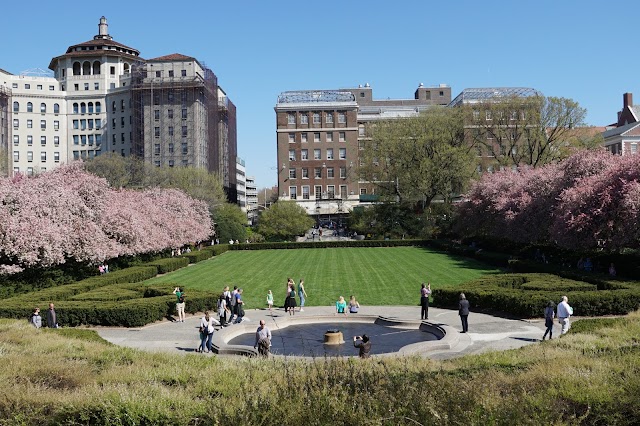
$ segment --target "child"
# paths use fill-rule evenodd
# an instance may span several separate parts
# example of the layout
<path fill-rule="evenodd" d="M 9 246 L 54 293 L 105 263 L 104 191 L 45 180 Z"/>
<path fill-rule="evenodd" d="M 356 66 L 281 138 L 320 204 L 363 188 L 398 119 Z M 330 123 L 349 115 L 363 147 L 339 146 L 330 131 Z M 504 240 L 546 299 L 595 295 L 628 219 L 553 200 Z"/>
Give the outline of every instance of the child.
<path fill-rule="evenodd" d="M 270 312 L 272 311 L 273 303 L 273 295 L 271 290 L 268 290 L 267 299 L 268 309 L 269 307 Z"/>

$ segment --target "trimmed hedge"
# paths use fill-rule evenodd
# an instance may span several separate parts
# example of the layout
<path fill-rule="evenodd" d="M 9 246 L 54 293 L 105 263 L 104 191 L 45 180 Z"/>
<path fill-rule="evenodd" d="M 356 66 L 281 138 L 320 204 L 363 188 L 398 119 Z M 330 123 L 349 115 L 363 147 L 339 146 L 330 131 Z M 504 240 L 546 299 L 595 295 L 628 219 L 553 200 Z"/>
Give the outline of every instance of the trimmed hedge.
<path fill-rule="evenodd" d="M 548 274 L 507 274 L 489 276 L 472 281 L 454 289 L 435 289 L 432 294 L 435 307 L 457 308 L 460 293 L 464 292 L 473 309 L 503 312 L 525 317 L 540 317 L 549 300 L 558 303 L 563 295 L 567 295 L 576 316 L 623 315 L 640 308 L 640 285 L 632 283 L 622 284 L 622 282 L 617 283 L 618 289 L 600 289 L 596 284 L 577 281 Z"/>
<path fill-rule="evenodd" d="M 213 255 L 211 251 L 201 250 L 199 251 L 193 251 L 189 253 L 183 254 L 182 257 L 188 259 L 188 263 L 197 263 L 201 261 L 209 259 Z"/>
<path fill-rule="evenodd" d="M 409 239 L 405 240 L 370 240 L 354 241 L 350 240 L 338 241 L 298 242 L 276 242 L 256 243 L 244 244 L 246 243 L 227 245 L 227 250 L 257 250 L 280 249 L 320 248 L 355 247 L 386 247 L 409 246 L 425 246 L 429 245 L 430 240 L 414 239 Z"/>
<path fill-rule="evenodd" d="M 157 274 L 165 274 L 187 266 L 190 262 L 190 259 L 186 257 L 172 257 L 170 258 L 161 259 L 145 264 L 151 266 L 157 266 Z"/>

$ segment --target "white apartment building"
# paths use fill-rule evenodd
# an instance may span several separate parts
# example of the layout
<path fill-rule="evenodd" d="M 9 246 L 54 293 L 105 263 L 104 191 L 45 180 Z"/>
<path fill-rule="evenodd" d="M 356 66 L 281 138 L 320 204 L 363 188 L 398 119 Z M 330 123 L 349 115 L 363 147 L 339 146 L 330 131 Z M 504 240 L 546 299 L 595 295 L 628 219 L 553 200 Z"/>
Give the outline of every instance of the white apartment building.
<path fill-rule="evenodd" d="M 246 205 L 248 220 L 249 224 L 253 225 L 256 222 L 258 214 L 258 193 L 256 184 L 254 176 L 246 176 L 245 184 L 246 194 Z"/>
<path fill-rule="evenodd" d="M 236 182 L 237 204 L 239 205 L 243 212 L 247 213 L 246 187 L 246 171 L 245 162 L 241 157 L 236 157 Z"/>

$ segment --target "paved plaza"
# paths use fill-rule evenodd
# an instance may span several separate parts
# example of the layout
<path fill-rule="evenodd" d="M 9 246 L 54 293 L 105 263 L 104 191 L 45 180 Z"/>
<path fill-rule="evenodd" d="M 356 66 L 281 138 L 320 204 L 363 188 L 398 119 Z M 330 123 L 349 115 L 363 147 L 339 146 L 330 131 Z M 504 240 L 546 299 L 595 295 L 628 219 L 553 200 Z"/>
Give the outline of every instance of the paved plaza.
<path fill-rule="evenodd" d="M 469 333 L 461 333 L 460 319 L 456 310 L 430 308 L 428 323 L 446 330 L 447 345 L 415 345 L 415 332 L 411 336 L 400 331 L 385 334 L 386 349 L 380 347 L 378 353 L 393 351 L 406 343 L 406 350 L 399 353 L 420 355 L 433 359 L 446 359 L 489 351 L 512 349 L 539 343 L 545 329 L 543 319 L 527 320 L 510 319 L 472 312 L 469 317 Z M 259 320 L 263 319 L 274 334 L 285 330 L 295 324 L 311 324 L 308 333 L 315 334 L 312 339 L 321 339 L 320 332 L 326 328 L 341 328 L 341 324 L 347 330 L 358 330 L 357 323 L 362 322 L 364 333 L 371 324 L 365 324 L 365 318 L 381 317 L 415 323 L 417 328 L 420 323 L 420 306 L 362 306 L 359 314 L 352 314 L 348 317 L 336 315 L 334 306 L 317 307 L 305 307 L 303 312 L 296 312 L 292 319 L 282 308 L 246 310 L 246 317 L 250 321 L 228 326 L 214 334 L 214 340 L 243 344 L 252 349 L 252 334 L 259 325 Z M 166 320 L 138 328 L 95 328 L 99 335 L 106 340 L 117 345 L 149 351 L 160 351 L 178 354 L 195 353 L 199 343 L 198 328 L 202 315 L 187 316 L 185 323 Z M 356 356 L 358 351 L 351 345 L 352 334 L 345 333 L 345 343 L 335 355 Z M 286 339 L 287 333 L 281 333 L 279 339 L 290 346 L 298 344 L 295 338 Z M 560 329 L 556 323 L 554 336 L 560 337 Z M 372 354 L 376 354 L 376 339 L 374 335 Z"/>

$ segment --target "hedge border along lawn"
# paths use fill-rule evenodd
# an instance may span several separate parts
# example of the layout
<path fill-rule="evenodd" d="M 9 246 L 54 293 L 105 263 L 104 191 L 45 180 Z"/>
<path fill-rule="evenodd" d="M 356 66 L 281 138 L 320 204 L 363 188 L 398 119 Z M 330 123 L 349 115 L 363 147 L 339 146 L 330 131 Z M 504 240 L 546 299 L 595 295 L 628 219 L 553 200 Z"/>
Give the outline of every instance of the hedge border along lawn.
<path fill-rule="evenodd" d="M 529 274 L 510 274 L 487 276 L 461 285 L 454 289 L 449 288 L 435 289 L 432 294 L 435 307 L 452 308 L 457 307 L 460 293 L 464 293 L 474 309 L 502 312 L 528 318 L 541 316 L 549 300 L 557 304 L 563 295 L 567 296 L 576 316 L 624 315 L 640 308 L 640 283 L 618 281 L 610 282 L 603 281 L 599 284 L 587 283 L 549 274 L 531 273 Z"/>

